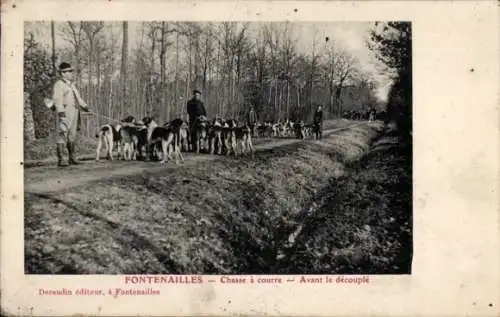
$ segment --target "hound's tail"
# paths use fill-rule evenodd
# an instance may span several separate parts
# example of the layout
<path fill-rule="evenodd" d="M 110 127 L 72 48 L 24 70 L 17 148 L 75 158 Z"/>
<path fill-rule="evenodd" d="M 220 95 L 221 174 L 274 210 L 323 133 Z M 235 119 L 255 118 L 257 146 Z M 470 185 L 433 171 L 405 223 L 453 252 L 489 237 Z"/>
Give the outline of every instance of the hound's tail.
<path fill-rule="evenodd" d="M 101 127 L 98 131 L 95 136 L 97 137 L 95 138 L 98 138 L 102 136 L 102 135 L 108 131 L 109 131 L 109 127 L 108 126 L 104 126 L 102 127 Z"/>

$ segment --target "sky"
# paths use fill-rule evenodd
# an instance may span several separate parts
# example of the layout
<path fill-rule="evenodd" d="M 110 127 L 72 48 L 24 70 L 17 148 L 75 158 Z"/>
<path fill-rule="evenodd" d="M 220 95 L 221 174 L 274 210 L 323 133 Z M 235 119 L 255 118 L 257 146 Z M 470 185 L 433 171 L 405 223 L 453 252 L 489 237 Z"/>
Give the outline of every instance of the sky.
<path fill-rule="evenodd" d="M 382 100 L 386 100 L 388 91 L 391 83 L 389 77 L 384 73 L 382 64 L 375 58 L 373 54 L 366 45 L 370 30 L 373 26 L 373 22 L 294 22 L 292 24 L 293 36 L 296 38 L 297 48 L 300 52 L 311 53 L 314 41 L 316 44 L 316 49 L 320 54 L 322 50 L 328 49 L 326 45 L 333 45 L 341 47 L 359 60 L 362 70 L 370 75 L 375 81 L 377 85 L 376 95 Z M 48 47 L 50 47 L 50 24 L 47 22 L 28 22 L 25 26 L 25 31 L 33 31 L 38 41 L 42 42 Z M 140 23 L 136 22 L 129 22 L 129 43 L 131 48 L 136 47 L 140 37 Z M 113 23 L 111 27 L 117 35 L 120 39 L 121 23 Z M 61 46 L 68 45 L 56 31 L 56 45 Z M 257 33 L 252 31 L 260 23 L 252 22 L 250 28 L 250 34 L 257 37 Z M 325 42 L 325 37 L 329 37 L 329 42 Z M 56 27 L 61 23 L 56 23 Z"/>

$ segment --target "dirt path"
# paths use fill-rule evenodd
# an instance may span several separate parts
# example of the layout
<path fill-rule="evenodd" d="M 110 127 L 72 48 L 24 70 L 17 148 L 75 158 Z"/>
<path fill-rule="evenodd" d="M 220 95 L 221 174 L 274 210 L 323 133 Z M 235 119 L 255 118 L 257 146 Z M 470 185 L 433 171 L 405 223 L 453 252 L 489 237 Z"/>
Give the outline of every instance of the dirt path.
<path fill-rule="evenodd" d="M 24 176 L 25 192 L 32 193 L 47 193 L 60 191 L 80 186 L 98 180 L 134 175 L 146 172 L 153 172 L 167 168 L 176 168 L 195 165 L 199 163 L 223 158 L 220 156 L 214 156 L 203 154 L 198 155 L 187 152 L 184 156 L 185 162 L 177 165 L 173 162 L 169 162 L 166 167 L 157 162 L 148 162 L 136 161 L 132 162 L 120 161 L 103 161 L 97 162 L 93 161 L 87 162 L 77 166 L 72 166 L 65 169 L 61 169 L 54 165 L 30 168 L 24 169 Z M 304 141 L 293 139 L 272 139 L 271 141 L 255 146 L 256 154 L 260 151 L 268 150 Z M 342 127 L 324 130 L 324 136 L 361 124 L 362 123 L 354 123 Z M 310 139 L 304 142 L 318 142 Z"/>

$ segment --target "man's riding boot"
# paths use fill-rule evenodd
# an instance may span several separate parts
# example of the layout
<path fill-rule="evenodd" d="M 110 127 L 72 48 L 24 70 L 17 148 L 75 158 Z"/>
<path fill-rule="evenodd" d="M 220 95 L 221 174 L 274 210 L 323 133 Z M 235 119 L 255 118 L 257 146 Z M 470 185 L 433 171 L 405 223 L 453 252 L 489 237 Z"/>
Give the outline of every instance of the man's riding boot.
<path fill-rule="evenodd" d="M 69 164 L 76 165 L 80 164 L 80 162 L 76 159 L 75 154 L 75 142 L 68 142 L 67 145 L 69 157 Z"/>
<path fill-rule="evenodd" d="M 61 167 L 67 167 L 68 165 L 65 161 L 64 163 L 63 156 L 64 148 L 64 144 L 56 144 L 56 148 L 58 161 L 58 166 Z"/>

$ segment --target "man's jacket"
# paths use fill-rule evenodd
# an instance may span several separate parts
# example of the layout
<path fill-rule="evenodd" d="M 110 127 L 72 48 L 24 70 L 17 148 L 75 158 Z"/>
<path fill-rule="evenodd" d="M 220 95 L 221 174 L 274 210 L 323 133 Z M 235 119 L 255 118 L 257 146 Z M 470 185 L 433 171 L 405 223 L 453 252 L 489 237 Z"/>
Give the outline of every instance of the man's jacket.
<path fill-rule="evenodd" d="M 187 106 L 187 112 L 189 117 L 189 121 L 193 121 L 196 117 L 202 116 L 206 116 L 206 111 L 203 102 L 199 100 L 192 99 L 188 101 Z"/>
<path fill-rule="evenodd" d="M 87 104 L 83 100 L 80 95 L 73 83 L 66 81 L 62 79 L 58 79 L 54 85 L 53 90 L 53 94 L 52 99 L 57 112 L 60 113 L 62 112 L 65 113 L 65 121 L 69 127 L 75 127 L 78 131 L 81 123 L 80 120 L 80 108 L 87 108 Z"/>
<path fill-rule="evenodd" d="M 316 112 L 314 114 L 314 120 L 313 118 L 314 123 L 321 123 L 323 118 L 323 111 L 321 110 L 316 110 Z"/>

